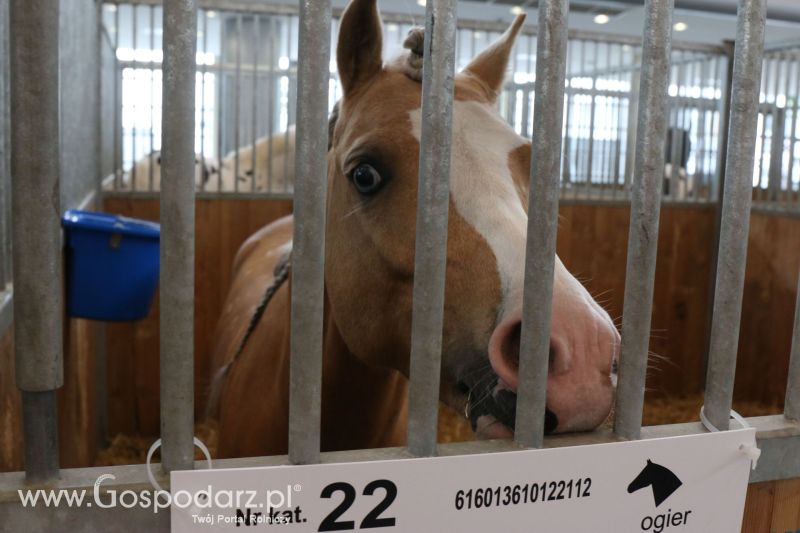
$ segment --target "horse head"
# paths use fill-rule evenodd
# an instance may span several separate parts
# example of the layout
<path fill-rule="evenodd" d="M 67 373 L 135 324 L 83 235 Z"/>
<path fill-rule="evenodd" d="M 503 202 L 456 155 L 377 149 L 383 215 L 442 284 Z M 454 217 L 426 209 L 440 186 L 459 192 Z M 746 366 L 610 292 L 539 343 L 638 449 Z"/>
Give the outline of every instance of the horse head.
<path fill-rule="evenodd" d="M 420 139 L 422 126 L 419 39 L 409 38 L 406 57 L 383 63 L 381 22 L 375 0 L 352 0 L 341 18 L 337 59 L 343 93 L 328 155 L 328 211 L 325 280 L 332 318 L 349 350 L 366 362 L 395 368 L 408 376 Z M 441 399 L 461 411 L 466 405 L 474 428 L 483 437 L 509 436 L 513 430 L 521 322 L 531 145 L 505 122 L 495 107 L 511 51 L 525 16 L 519 16 L 500 39 L 476 57 L 455 78 L 443 343 Z M 556 432 L 594 429 L 606 419 L 613 403 L 619 335 L 609 316 L 556 257 L 547 400 L 547 431 Z"/>

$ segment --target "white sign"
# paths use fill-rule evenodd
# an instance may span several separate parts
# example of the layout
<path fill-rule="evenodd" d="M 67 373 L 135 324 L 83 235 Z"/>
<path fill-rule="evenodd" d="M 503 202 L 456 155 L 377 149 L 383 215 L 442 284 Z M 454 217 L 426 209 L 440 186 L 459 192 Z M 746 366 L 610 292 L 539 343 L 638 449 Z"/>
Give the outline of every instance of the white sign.
<path fill-rule="evenodd" d="M 172 531 L 273 531 L 282 532 L 371 531 L 391 533 L 568 532 L 732 533 L 740 530 L 751 461 L 739 447 L 755 446 L 755 429 L 741 430 L 639 441 L 449 457 L 300 466 L 182 471 L 172 472 Z"/>

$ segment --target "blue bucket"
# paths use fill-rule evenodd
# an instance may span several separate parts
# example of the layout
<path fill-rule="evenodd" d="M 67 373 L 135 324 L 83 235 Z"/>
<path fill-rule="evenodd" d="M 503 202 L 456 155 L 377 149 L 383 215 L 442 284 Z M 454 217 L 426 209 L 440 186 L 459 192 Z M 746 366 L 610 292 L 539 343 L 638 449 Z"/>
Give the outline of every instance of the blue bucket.
<path fill-rule="evenodd" d="M 67 314 L 72 317 L 109 321 L 129 321 L 143 319 L 148 313 L 159 281 L 159 252 L 160 226 L 156 223 L 103 213 L 74 210 L 68 210 L 61 219 L 65 231 Z"/>

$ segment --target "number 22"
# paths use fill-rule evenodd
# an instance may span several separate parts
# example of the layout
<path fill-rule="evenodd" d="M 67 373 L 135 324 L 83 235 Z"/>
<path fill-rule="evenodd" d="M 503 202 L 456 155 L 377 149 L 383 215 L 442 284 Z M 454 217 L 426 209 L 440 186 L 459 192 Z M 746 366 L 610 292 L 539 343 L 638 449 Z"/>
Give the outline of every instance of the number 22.
<path fill-rule="evenodd" d="M 337 492 L 342 492 L 344 497 L 340 504 L 323 520 L 319 527 L 318 532 L 355 530 L 355 521 L 337 521 L 352 505 L 356 497 L 356 489 L 348 483 L 342 482 L 337 482 L 326 486 L 320 494 L 321 498 L 329 499 Z M 395 526 L 397 520 L 393 517 L 380 517 L 380 515 L 390 507 L 397 495 L 397 486 L 392 482 L 385 479 L 371 481 L 364 489 L 363 495 L 370 496 L 374 494 L 377 489 L 383 489 L 385 493 L 384 499 L 370 511 L 360 524 L 360 529 L 391 527 Z"/>

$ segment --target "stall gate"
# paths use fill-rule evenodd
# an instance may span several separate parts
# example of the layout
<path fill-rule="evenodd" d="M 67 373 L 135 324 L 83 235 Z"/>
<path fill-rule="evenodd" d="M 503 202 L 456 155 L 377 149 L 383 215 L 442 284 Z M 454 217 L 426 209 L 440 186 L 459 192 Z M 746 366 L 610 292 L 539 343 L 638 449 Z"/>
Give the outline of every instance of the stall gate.
<path fill-rule="evenodd" d="M 302 0 L 294 41 L 298 42 L 294 214 L 289 451 L 288 457 L 222 460 L 215 465 L 229 467 L 289 463 L 300 464 L 488 452 L 543 446 L 552 275 L 526 275 L 515 441 L 437 445 L 436 426 L 444 288 L 444 248 L 424 244 L 446 242 L 449 184 L 436 176 L 449 176 L 449 149 L 456 45 L 455 0 L 428 1 L 426 23 L 430 36 L 424 56 L 423 108 L 439 112 L 423 114 L 422 135 L 435 140 L 421 149 L 407 449 L 320 453 L 320 397 L 327 119 L 332 99 L 330 92 L 331 5 L 325 0 Z M 0 474 L 0 508 L 10 524 L 52 523 L 68 511 L 49 509 L 32 516 L 19 502 L 16 489 L 30 484 L 90 489 L 100 472 L 116 475 L 103 486 L 145 489 L 149 485 L 142 465 L 95 469 L 59 470 L 55 395 L 63 380 L 60 231 L 57 206 L 44 201 L 58 185 L 58 0 L 12 0 L 11 5 L 12 116 L 25 117 L 14 126 L 11 153 L 15 290 L 16 383 L 22 391 L 25 445 L 25 473 Z M 193 468 L 193 334 L 194 285 L 193 264 L 195 179 L 198 123 L 202 133 L 205 111 L 197 118 L 193 94 L 202 97 L 204 83 L 198 88 L 196 68 L 197 0 L 168 0 L 164 9 L 162 153 L 161 222 L 161 421 L 163 483 L 169 471 Z M 694 423 L 643 428 L 641 422 L 650 330 L 657 229 L 661 201 L 666 132 L 684 116 L 707 108 L 701 102 L 685 103 L 680 92 L 672 95 L 676 118 L 670 117 L 670 57 L 678 73 L 704 66 L 691 54 L 670 54 L 672 0 L 648 0 L 637 84 L 636 140 L 630 184 L 631 218 L 619 378 L 613 432 L 561 437 L 571 444 L 702 433 L 702 425 Z M 753 179 L 754 157 L 760 112 L 757 80 L 761 79 L 765 0 L 740 0 L 737 41 L 734 57 L 718 263 L 704 410 L 711 424 L 723 430 L 729 429 Z M 537 35 L 538 61 L 531 129 L 534 138 L 532 174 L 538 194 L 531 195 L 526 272 L 553 272 L 561 173 L 564 109 L 561 105 L 567 76 L 567 0 L 541 0 L 538 26 L 554 29 Z M 784 415 L 747 419 L 755 427 L 763 454 L 750 481 L 800 478 L 800 308 L 794 336 Z M 115 510 L 109 515 L 83 508 L 69 510 L 91 522 L 124 519 L 129 526 L 151 524 L 156 520 L 150 510 Z M 596 139 L 586 147 L 586 157 L 601 158 L 604 145 Z M 681 155 L 686 135 L 676 136 L 671 151 Z M 244 17 L 234 18 L 235 27 L 245 27 Z M 276 129 L 292 120 L 275 118 Z"/>

